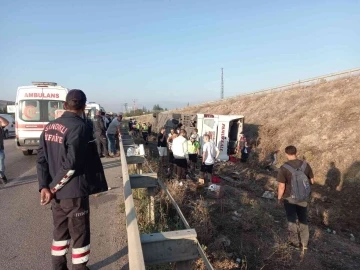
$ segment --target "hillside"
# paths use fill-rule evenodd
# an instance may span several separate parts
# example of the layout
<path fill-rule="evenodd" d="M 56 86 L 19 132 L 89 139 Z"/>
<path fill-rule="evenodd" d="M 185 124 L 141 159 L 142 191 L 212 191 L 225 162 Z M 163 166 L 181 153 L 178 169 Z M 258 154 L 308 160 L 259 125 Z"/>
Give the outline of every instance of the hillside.
<path fill-rule="evenodd" d="M 245 115 L 245 134 L 252 143 L 253 148 L 258 147 L 260 161 L 269 152 L 276 149 L 283 150 L 287 145 L 292 144 L 298 147 L 300 157 L 305 157 L 313 167 L 318 184 L 324 184 L 332 161 L 348 182 L 355 178 L 354 167 L 360 159 L 360 127 L 359 123 L 360 109 L 360 76 L 348 78 L 344 78 L 311 86 L 294 88 L 290 90 L 268 94 L 240 97 L 229 100 L 220 101 L 209 105 L 191 106 L 178 110 L 178 112 L 189 113 L 236 114 Z M 285 156 L 281 154 L 280 161 L 284 160 Z M 360 177 L 358 172 L 356 178 Z"/>

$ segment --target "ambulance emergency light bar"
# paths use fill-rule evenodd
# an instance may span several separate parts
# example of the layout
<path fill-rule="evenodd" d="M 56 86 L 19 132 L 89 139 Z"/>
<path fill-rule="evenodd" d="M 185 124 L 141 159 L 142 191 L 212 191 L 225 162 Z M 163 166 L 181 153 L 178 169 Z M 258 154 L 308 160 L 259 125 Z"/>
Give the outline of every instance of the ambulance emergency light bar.
<path fill-rule="evenodd" d="M 32 82 L 32 85 L 39 87 L 55 86 L 57 86 L 57 83 L 53 82 Z"/>

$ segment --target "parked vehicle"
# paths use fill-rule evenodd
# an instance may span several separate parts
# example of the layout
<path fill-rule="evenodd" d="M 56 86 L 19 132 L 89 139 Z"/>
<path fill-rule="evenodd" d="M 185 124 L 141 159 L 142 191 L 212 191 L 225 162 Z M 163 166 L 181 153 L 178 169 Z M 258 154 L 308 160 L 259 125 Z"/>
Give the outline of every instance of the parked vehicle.
<path fill-rule="evenodd" d="M 9 114 L 0 114 L 0 116 L 6 119 L 9 123 L 4 129 L 4 134 L 5 138 L 14 137 L 15 135 L 15 120 L 13 116 Z"/>
<path fill-rule="evenodd" d="M 93 109 L 95 109 L 95 113 L 96 111 L 97 110 L 102 110 L 100 111 L 106 112 L 104 108 L 105 107 L 103 107 L 99 104 L 95 102 L 88 102 L 86 105 L 85 112 L 87 115 L 88 111 L 89 111 L 93 110 L 94 111 Z"/>
<path fill-rule="evenodd" d="M 16 101 L 15 105 L 8 105 L 7 108 L 9 113 L 15 113 L 15 127 L 16 137 L 15 141 L 17 148 L 21 150 L 24 155 L 31 155 L 34 149 L 38 149 L 40 136 L 44 128 L 48 123 L 56 118 L 58 110 L 63 110 L 63 106 L 69 89 L 57 85 L 57 83 L 51 82 L 34 82 L 29 86 L 22 86 L 17 89 Z"/>

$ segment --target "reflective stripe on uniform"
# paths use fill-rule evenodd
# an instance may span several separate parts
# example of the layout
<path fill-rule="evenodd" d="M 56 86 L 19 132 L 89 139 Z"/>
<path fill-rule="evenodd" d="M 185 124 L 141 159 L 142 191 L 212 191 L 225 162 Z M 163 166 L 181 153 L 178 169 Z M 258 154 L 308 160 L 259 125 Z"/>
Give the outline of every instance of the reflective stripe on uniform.
<path fill-rule="evenodd" d="M 89 260 L 90 248 L 90 244 L 86 246 L 81 248 L 73 248 L 72 251 L 72 263 L 75 264 L 79 264 L 87 262 Z"/>
<path fill-rule="evenodd" d="M 75 172 L 75 170 L 69 170 L 67 174 L 56 184 L 56 186 L 51 189 L 52 193 L 54 193 L 61 189 L 70 179 Z"/>
<path fill-rule="evenodd" d="M 70 242 L 70 239 L 68 240 L 57 241 L 53 240 L 52 245 L 51 251 L 51 255 L 56 256 L 64 256 L 68 251 L 69 246 Z"/>

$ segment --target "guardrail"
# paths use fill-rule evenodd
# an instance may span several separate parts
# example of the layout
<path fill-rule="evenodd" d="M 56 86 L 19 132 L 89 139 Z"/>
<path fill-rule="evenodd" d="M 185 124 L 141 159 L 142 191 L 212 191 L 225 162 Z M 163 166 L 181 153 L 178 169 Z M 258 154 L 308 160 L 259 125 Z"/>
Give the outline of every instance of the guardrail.
<path fill-rule="evenodd" d="M 144 270 L 146 265 L 152 265 L 175 262 L 178 269 L 190 270 L 191 261 L 200 257 L 202 258 L 208 270 L 213 270 L 213 268 L 208 260 L 197 239 L 196 229 L 192 229 L 186 220 L 179 207 L 162 181 L 157 178 L 157 173 L 152 173 L 142 174 L 142 164 L 146 161 L 144 157 L 138 156 L 133 156 L 127 157 L 126 154 L 128 148 L 135 146 L 134 142 L 128 131 L 126 122 L 122 122 L 121 127 L 120 154 L 124 193 L 128 247 L 128 252 L 129 266 L 130 270 Z M 132 193 L 132 189 L 141 188 L 147 188 L 148 194 L 150 198 L 149 203 L 149 214 L 150 222 L 155 223 L 155 207 L 154 198 L 155 192 L 158 187 L 162 188 L 168 196 L 170 200 L 184 224 L 186 229 L 167 232 L 163 232 L 147 234 L 140 234 L 136 215 L 135 206 Z M 128 164 L 136 165 L 137 174 L 129 174 Z"/>
<path fill-rule="evenodd" d="M 342 77 L 348 77 L 354 75 L 360 75 L 360 68 L 353 68 L 355 69 L 351 69 L 339 72 L 329 74 L 308 79 L 298 81 L 287 84 L 274 87 L 268 88 L 263 89 L 252 92 L 236 95 L 221 99 L 208 102 L 192 105 L 190 106 L 203 106 L 212 104 L 229 100 L 236 98 L 247 96 L 262 94 L 277 92 L 282 91 L 290 90 L 295 87 L 303 86 L 308 85 L 312 83 L 321 83 L 323 79 L 324 80 L 331 80 L 336 79 Z M 169 112 L 178 111 L 176 110 L 170 110 Z"/>
<path fill-rule="evenodd" d="M 143 254 L 140 239 L 140 235 L 136 215 L 134 202 L 132 192 L 128 170 L 128 167 L 124 150 L 123 144 L 120 140 L 120 151 L 122 174 L 123 181 L 124 199 L 125 203 L 126 223 L 128 243 L 128 250 L 129 268 L 134 269 L 145 270 L 145 266 Z"/>

